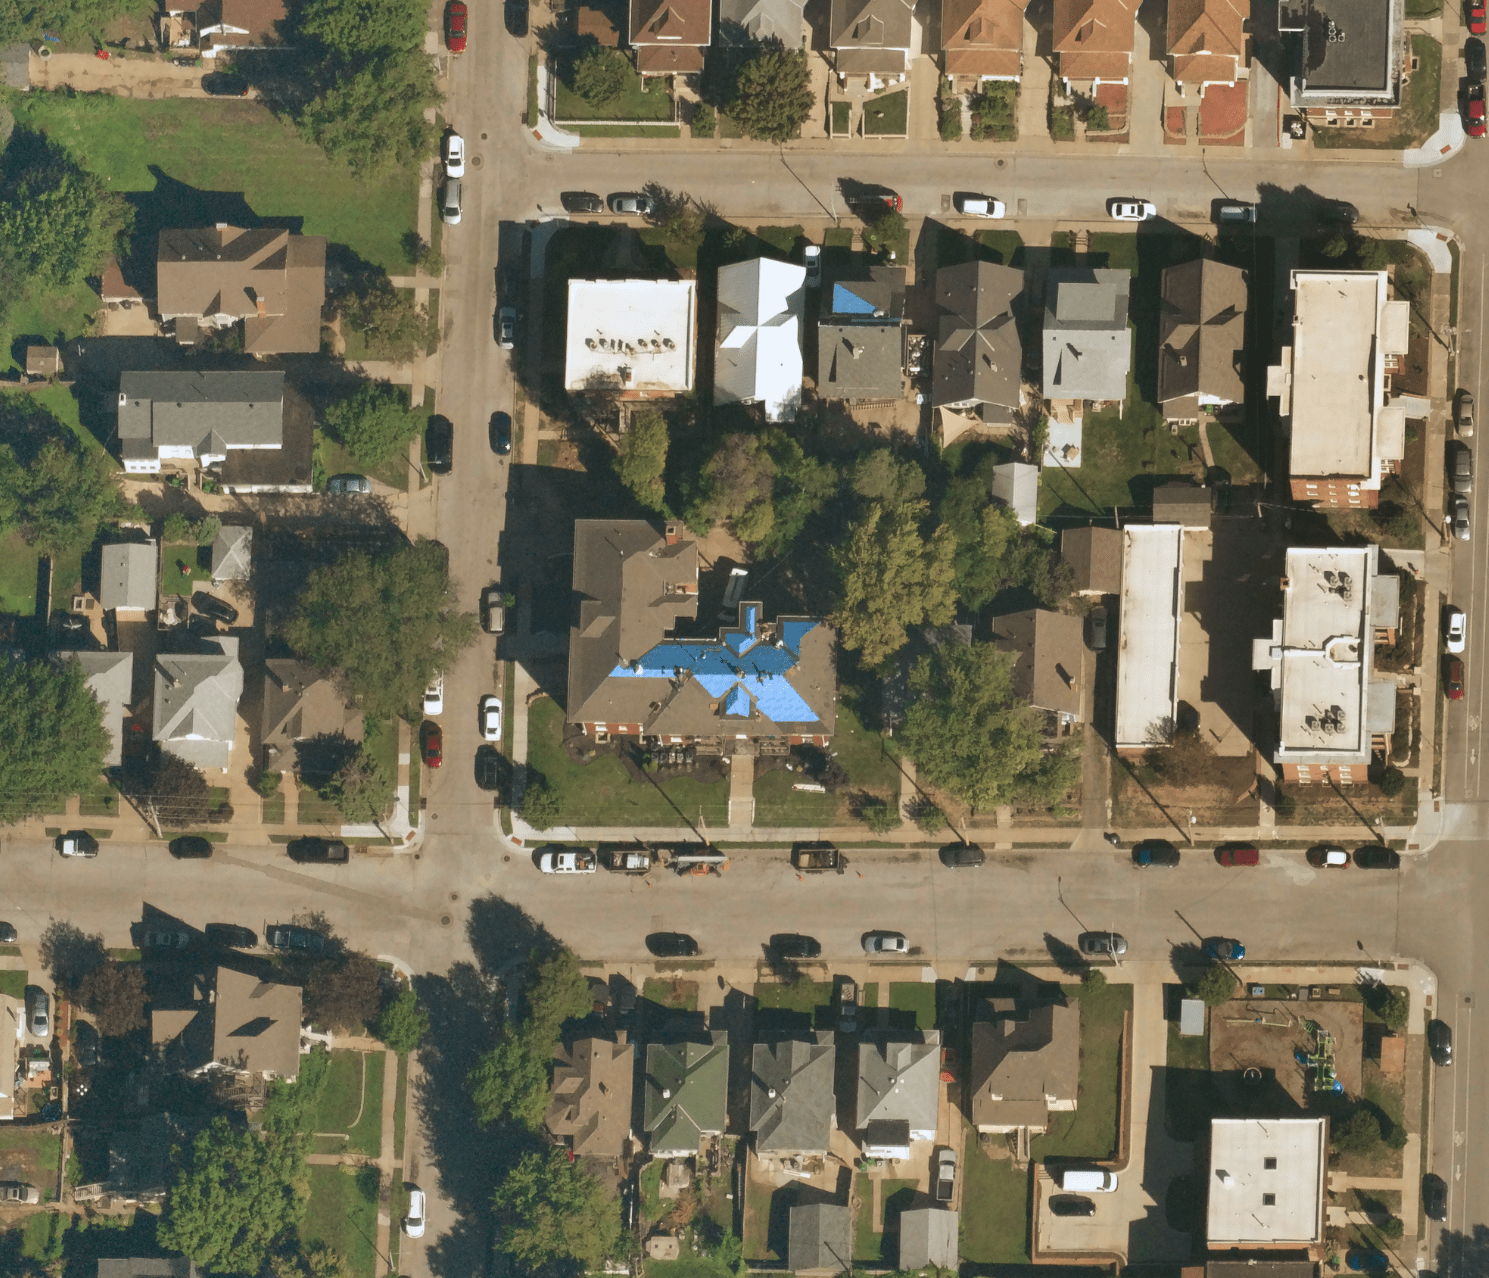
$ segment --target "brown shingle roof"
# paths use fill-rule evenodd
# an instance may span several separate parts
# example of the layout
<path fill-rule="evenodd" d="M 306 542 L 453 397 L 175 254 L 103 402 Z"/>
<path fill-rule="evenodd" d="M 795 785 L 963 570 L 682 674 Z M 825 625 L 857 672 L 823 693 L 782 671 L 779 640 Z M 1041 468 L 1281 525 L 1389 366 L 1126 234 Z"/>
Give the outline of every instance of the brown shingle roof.
<path fill-rule="evenodd" d="M 1018 55 L 1023 44 L 1024 5 L 1017 0 L 943 0 L 942 9 L 943 48 L 946 56 L 947 73 L 1018 74 Z M 967 63 L 996 54 L 1005 55 L 1012 53 L 1012 72 L 981 72 Z"/>
<path fill-rule="evenodd" d="M 1079 1008 L 1065 1003 L 1027 1004 L 1018 999 L 985 1000 L 973 1025 L 971 1044 L 972 1115 L 974 1125 L 981 1129 L 1028 1126 L 1041 1131 L 1047 1126 L 1049 1104 L 1076 1104 L 1080 1051 Z"/>
<path fill-rule="evenodd" d="M 1096 80 L 1114 80 L 1126 78 L 1131 70 L 1131 53 L 1092 51 L 1086 52 L 1069 52 L 1060 54 L 1059 69 L 1061 75 L 1073 81 Z"/>
<path fill-rule="evenodd" d="M 1123 553 L 1122 533 L 1115 529 L 1089 526 L 1065 529 L 1061 536 L 1061 557 L 1071 566 L 1075 576 L 1075 589 L 1080 593 L 1120 594 Z"/>
<path fill-rule="evenodd" d="M 557 1049 L 551 1101 L 544 1122 L 554 1137 L 564 1138 L 577 1156 L 619 1157 L 630 1134 L 635 1050 L 630 1043 L 614 1043 L 597 1039 L 576 1040 L 571 1050 Z"/>
<path fill-rule="evenodd" d="M 217 969 L 213 1059 L 233 1069 L 294 1080 L 298 1073 L 302 996 L 299 987 L 267 983 L 256 977 L 225 968 Z"/>
<path fill-rule="evenodd" d="M 1016 656 L 1011 682 L 1014 694 L 1040 709 L 1080 715 L 1082 695 L 1079 680 L 1084 652 L 1083 621 L 1079 618 L 1039 608 L 992 618 L 993 638 L 998 649 Z"/>
<path fill-rule="evenodd" d="M 636 62 L 638 73 L 654 75 L 689 74 L 702 71 L 704 64 L 704 48 L 692 45 L 652 45 L 642 44 L 635 47 Z"/>
<path fill-rule="evenodd" d="M 620 31 L 609 15 L 598 7 L 582 6 L 575 10 L 575 34 L 582 39 L 587 36 L 592 36 L 601 46 L 616 48 L 620 45 Z"/>
<path fill-rule="evenodd" d="M 1245 396 L 1239 367 L 1245 343 L 1247 285 L 1242 269 L 1212 260 L 1198 260 L 1165 269 L 1162 274 L 1159 337 L 1158 399 L 1161 404 L 1202 393 L 1230 402 L 1240 402 Z"/>
<path fill-rule="evenodd" d="M 682 46 L 704 47 L 711 42 L 711 0 L 631 0 L 629 41 L 639 54 L 645 45 L 676 49 Z"/>
<path fill-rule="evenodd" d="M 246 30 L 247 35 L 241 38 L 241 42 L 257 45 L 276 45 L 282 43 L 277 24 L 284 21 L 287 16 L 287 10 L 283 0 L 221 0 L 222 21 L 224 25 Z"/>
<path fill-rule="evenodd" d="M 1089 53 L 1118 53 L 1130 56 L 1134 46 L 1136 0 L 1055 0 L 1053 14 L 1053 50 L 1061 56 L 1060 70 L 1062 75 L 1071 75 L 1064 55 Z"/>
<path fill-rule="evenodd" d="M 909 48 L 912 26 L 912 6 L 904 0 L 832 0 L 830 12 L 829 43 L 838 52 L 836 63 L 838 71 L 880 70 L 880 67 L 844 66 L 844 54 L 850 51 L 866 54 L 900 54 L 893 70 L 902 72 L 904 68 L 904 51 Z M 881 56 L 881 61 L 891 61 Z"/>

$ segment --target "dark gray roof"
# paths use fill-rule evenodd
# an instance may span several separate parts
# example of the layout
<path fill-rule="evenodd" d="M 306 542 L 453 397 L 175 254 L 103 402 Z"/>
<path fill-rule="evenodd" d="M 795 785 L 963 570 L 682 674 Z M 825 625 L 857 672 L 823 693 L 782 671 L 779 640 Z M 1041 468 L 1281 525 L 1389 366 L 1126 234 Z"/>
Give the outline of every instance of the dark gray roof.
<path fill-rule="evenodd" d="M 861 263 L 855 262 L 847 270 L 830 274 L 823 287 L 820 302 L 820 317 L 825 322 L 829 319 L 840 324 L 855 323 L 878 325 L 890 321 L 899 321 L 903 316 L 906 291 L 906 273 L 904 268 L 872 264 L 865 269 Z"/>
<path fill-rule="evenodd" d="M 1159 331 L 1158 397 L 1161 404 L 1202 393 L 1229 402 L 1240 402 L 1244 397 L 1240 366 L 1244 352 L 1247 291 L 1242 269 L 1211 260 L 1198 260 L 1165 269 L 1162 274 Z"/>
<path fill-rule="evenodd" d="M 944 1270 L 957 1270 L 959 1266 L 959 1213 L 937 1207 L 928 1207 L 900 1213 L 899 1271 L 914 1271 L 933 1265 Z"/>
<path fill-rule="evenodd" d="M 1303 76 L 1308 93 L 1328 93 L 1344 96 L 1354 93 L 1384 93 L 1390 86 L 1394 62 L 1391 36 L 1395 26 L 1393 10 L 1396 0 L 1310 0 L 1303 26 Z"/>
<path fill-rule="evenodd" d="M 827 1152 L 834 1121 L 834 1075 L 836 1056 L 833 1031 L 818 1031 L 811 1041 L 787 1041 L 770 1044 L 758 1043 L 753 1047 L 749 1126 L 755 1135 L 757 1152 Z"/>
<path fill-rule="evenodd" d="M 1049 270 L 1046 279 L 1046 299 L 1043 332 L 1043 388 L 1046 396 L 1056 399 L 1115 401 L 1125 398 L 1132 343 L 1127 325 L 1132 276 L 1127 270 L 1078 267 Z"/>
<path fill-rule="evenodd" d="M 899 399 L 902 391 L 903 336 L 899 322 L 876 325 L 823 323 L 819 325 L 817 387 L 820 397 L 833 399 Z"/>
<path fill-rule="evenodd" d="M 1013 409 L 1020 405 L 1022 350 L 1014 308 L 1015 300 L 1023 293 L 1023 272 L 1003 265 L 976 261 L 940 269 L 937 275 L 937 300 L 942 310 L 934 361 L 933 407 L 993 404 Z"/>
<path fill-rule="evenodd" d="M 282 441 L 285 373 L 277 370 L 217 372 L 140 371 L 121 373 L 118 424 L 120 439 L 135 450 L 131 455 L 151 455 L 163 447 L 191 447 L 197 456 L 225 453 L 229 449 L 278 447 Z"/>
<path fill-rule="evenodd" d="M 792 1207 L 789 1214 L 787 1263 L 790 1270 L 797 1274 L 821 1271 L 848 1272 L 852 1266 L 851 1209 L 846 1205 L 818 1203 Z"/>
<path fill-rule="evenodd" d="M 189 1258 L 183 1256 L 164 1258 L 126 1258 L 108 1259 L 100 1258 L 97 1262 L 97 1278 L 196 1278 L 197 1272 Z"/>
<path fill-rule="evenodd" d="M 1153 518 L 1155 523 L 1181 523 L 1185 528 L 1202 529 L 1211 527 L 1213 504 L 1212 490 L 1180 479 L 1156 488 L 1153 493 Z"/>

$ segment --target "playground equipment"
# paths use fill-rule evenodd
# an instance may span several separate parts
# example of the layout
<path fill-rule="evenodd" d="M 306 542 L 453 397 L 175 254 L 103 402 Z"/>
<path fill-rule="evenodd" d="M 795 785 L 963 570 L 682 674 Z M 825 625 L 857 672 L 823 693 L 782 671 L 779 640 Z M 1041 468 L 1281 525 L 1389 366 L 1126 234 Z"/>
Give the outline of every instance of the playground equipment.
<path fill-rule="evenodd" d="M 1273 1013 L 1280 1013 L 1286 1020 L 1268 1020 L 1268 1011 L 1260 1011 L 1248 1003 L 1246 1009 L 1248 1015 L 1241 1017 L 1226 1017 L 1226 1023 L 1238 1025 L 1247 1024 L 1283 1028 L 1291 1028 L 1295 1022 L 1295 1017 L 1284 1007 L 1269 1009 Z"/>
<path fill-rule="evenodd" d="M 1295 1048 L 1295 1060 L 1306 1070 L 1312 1070 L 1311 1090 L 1318 1092 L 1343 1092 L 1343 1086 L 1337 1077 L 1334 1064 L 1335 1048 L 1333 1036 L 1312 1021 L 1304 1021 L 1305 1028 L 1314 1037 L 1313 1050 L 1309 1052 Z"/>

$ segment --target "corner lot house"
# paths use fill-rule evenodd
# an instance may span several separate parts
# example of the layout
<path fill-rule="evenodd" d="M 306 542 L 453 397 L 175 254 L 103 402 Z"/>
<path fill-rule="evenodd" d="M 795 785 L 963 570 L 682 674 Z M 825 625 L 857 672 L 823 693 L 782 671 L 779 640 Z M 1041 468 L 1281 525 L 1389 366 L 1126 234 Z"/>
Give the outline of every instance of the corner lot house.
<path fill-rule="evenodd" d="M 630 0 L 630 42 L 641 77 L 697 73 L 703 71 L 705 50 L 712 40 L 712 0 Z"/>
<path fill-rule="evenodd" d="M 817 1031 L 809 1041 L 783 1041 L 769 1044 L 757 1043 L 753 1046 L 750 1099 L 750 1130 L 754 1133 L 756 1154 L 765 1159 L 825 1157 L 835 1122 L 834 1078 L 836 1053 L 833 1031 Z"/>
<path fill-rule="evenodd" d="M 162 654 L 157 657 L 154 693 L 154 739 L 164 748 L 202 769 L 228 770 L 237 728 L 237 706 L 243 692 L 244 681 L 236 637 L 221 636 L 203 642 L 203 651 L 193 654 Z"/>
<path fill-rule="evenodd" d="M 803 365 L 801 339 L 805 284 L 804 266 L 758 258 L 721 267 L 717 277 L 718 330 L 714 364 L 714 403 L 718 405 L 735 402 L 761 403 L 767 422 L 794 421 L 801 398 Z"/>
<path fill-rule="evenodd" d="M 261 738 L 265 771 L 288 771 L 296 765 L 295 743 L 326 735 L 341 736 L 352 742 L 361 742 L 364 734 L 363 714 L 353 705 L 348 705 L 330 676 L 294 658 L 272 658 L 265 661 L 265 675 L 262 686 Z"/>
<path fill-rule="evenodd" d="M 181 1007 L 152 1009 L 152 1044 L 172 1066 L 194 1076 L 224 1070 L 263 1079 L 295 1080 L 298 1076 L 303 992 L 298 987 L 267 982 L 258 977 L 220 966 L 212 975 L 210 988 L 195 987 Z"/>
<path fill-rule="evenodd" d="M 725 1129 L 728 1076 L 728 1037 L 725 1031 L 710 1031 L 699 1041 L 647 1045 L 644 1103 L 644 1125 L 649 1137 L 650 1152 L 654 1158 L 689 1157 L 697 1154 L 704 1135 L 721 1135 Z"/>
<path fill-rule="evenodd" d="M 1323 1240 L 1325 1195 L 1328 1155 L 1328 1120 L 1324 1118 L 1212 1119 L 1205 1236 L 1209 1247 L 1297 1248 L 1315 1245 Z"/>
<path fill-rule="evenodd" d="M 1284 49 L 1293 59 L 1286 87 L 1292 106 L 1316 127 L 1374 128 L 1389 123 L 1400 103 L 1403 63 L 1411 42 L 1404 37 L 1405 19 L 1403 0 L 1280 0 L 1277 13 L 1278 30 Z"/>
<path fill-rule="evenodd" d="M 624 1030 L 618 1043 L 593 1038 L 577 1040 L 571 1048 L 557 1048 L 551 1101 L 544 1121 L 549 1133 L 577 1156 L 620 1159 L 632 1134 L 631 1119 L 635 1057 L 633 1045 L 624 1039 Z"/>
<path fill-rule="evenodd" d="M 623 399 L 663 398 L 687 392 L 693 388 L 696 329 L 696 282 L 692 280 L 569 280 L 564 389 L 574 391 L 593 389 L 614 391 Z"/>

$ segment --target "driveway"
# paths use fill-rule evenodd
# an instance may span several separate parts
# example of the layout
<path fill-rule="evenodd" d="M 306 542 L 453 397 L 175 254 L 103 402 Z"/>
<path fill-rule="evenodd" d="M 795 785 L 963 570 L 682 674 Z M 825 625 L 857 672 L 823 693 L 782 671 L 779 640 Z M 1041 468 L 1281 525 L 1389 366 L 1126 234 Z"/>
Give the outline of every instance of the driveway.
<path fill-rule="evenodd" d="M 54 54 L 44 59 L 33 53 L 28 61 L 32 88 L 48 90 L 68 86 L 79 92 L 109 92 L 120 96 L 147 99 L 213 97 L 201 87 L 203 75 L 214 70 L 209 62 L 197 67 L 178 67 L 166 59 L 147 54 L 123 54 L 113 50 L 108 60 L 86 54 Z"/>

